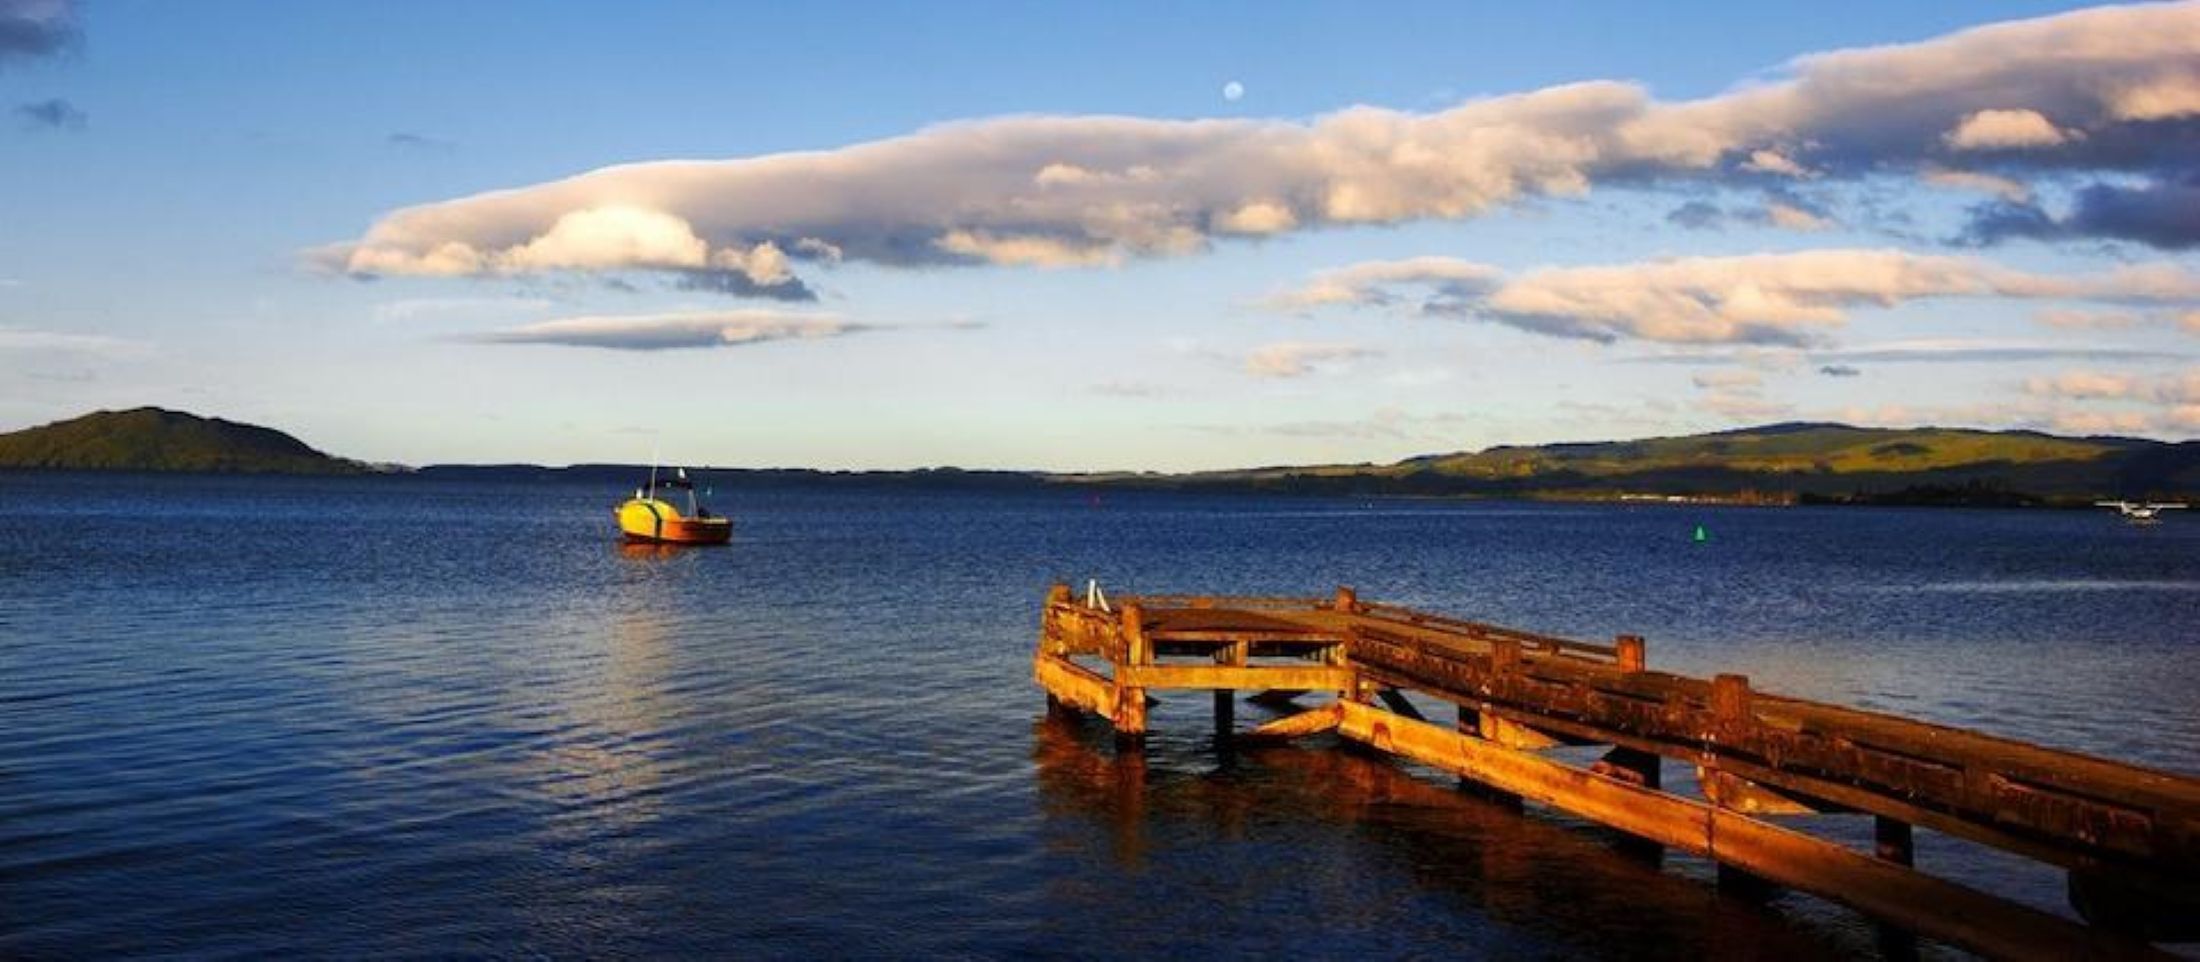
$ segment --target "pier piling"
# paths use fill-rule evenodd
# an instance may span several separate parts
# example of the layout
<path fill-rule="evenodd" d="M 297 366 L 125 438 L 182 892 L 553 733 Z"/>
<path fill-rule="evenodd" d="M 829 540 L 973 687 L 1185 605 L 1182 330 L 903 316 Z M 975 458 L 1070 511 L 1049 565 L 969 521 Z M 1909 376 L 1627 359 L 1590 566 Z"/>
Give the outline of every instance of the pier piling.
<path fill-rule="evenodd" d="M 1059 584 L 1047 596 L 1033 670 L 1051 709 L 1107 716 L 1125 749 L 1139 745 L 1147 732 L 1148 689 L 1211 690 L 1217 739 L 1272 740 L 1328 734 L 1459 776 L 1460 784 L 1513 806 L 1544 805 L 1617 829 L 1654 856 L 1668 848 L 1715 862 L 1722 887 L 1758 897 L 1784 887 L 1844 904 L 1885 922 L 1891 950 L 1916 933 L 1992 956 L 2019 958 L 2168 958 L 2146 941 L 2200 938 L 2200 780 L 1958 729 L 1756 691 L 1742 674 L 1720 674 L 1707 680 L 1648 669 L 1643 638 L 1624 634 L 1605 646 L 1364 601 L 1349 587 L 1321 599 L 1148 596 L 1124 598 L 1118 607 L 1081 603 Z M 1915 829 L 1944 833 L 2066 869 L 2080 923 L 1924 873 L 1915 864 Z M 1867 852 L 1770 821 L 1802 812 L 1872 817 L 1873 845 Z M 1291 713 L 1236 734 L 1235 699 L 1241 689 Z M 1667 762 L 1696 766 L 1696 793 L 1671 790 L 1662 773 Z M 1575 765 L 1543 752 L 1566 745 L 1605 747 L 1593 764 Z M 1455 705 L 1449 724 L 1432 724 L 1416 702 Z"/>

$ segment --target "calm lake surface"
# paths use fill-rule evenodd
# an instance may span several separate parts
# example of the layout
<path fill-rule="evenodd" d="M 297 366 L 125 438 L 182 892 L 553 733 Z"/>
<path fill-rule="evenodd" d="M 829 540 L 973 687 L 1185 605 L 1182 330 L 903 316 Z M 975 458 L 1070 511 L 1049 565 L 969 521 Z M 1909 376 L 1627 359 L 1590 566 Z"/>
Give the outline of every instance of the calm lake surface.
<path fill-rule="evenodd" d="M 1222 753 L 1212 741 L 1205 695 L 1165 699 L 1144 756 L 1116 756 L 1104 725 L 1049 722 L 1028 671 L 1040 600 L 1055 579 L 1130 591 L 1321 595 L 1350 583 L 1365 597 L 1590 639 L 1640 632 L 1658 668 L 1748 673 L 1758 688 L 1903 713 L 2187 772 L 2200 771 L 2200 516 L 2135 528 L 2102 513 L 1547 505 L 1073 493 L 984 494 L 785 489 L 721 492 L 718 507 L 737 518 L 733 546 L 670 553 L 621 549 L 608 510 L 627 491 L 603 485 L 0 475 L 0 956 L 574 955 L 839 958 L 1220 956 L 1822 958 L 1872 952 L 1870 924 L 1800 895 L 1758 905 L 1716 892 L 1703 865 L 1670 858 L 1661 872 L 1615 850 L 1610 836 L 1547 814 L 1512 815 L 1453 790 L 1448 779 L 1311 741 L 1300 747 Z M 2060 878 L 1921 833 L 1920 861 L 2045 906 L 2060 906 Z"/>

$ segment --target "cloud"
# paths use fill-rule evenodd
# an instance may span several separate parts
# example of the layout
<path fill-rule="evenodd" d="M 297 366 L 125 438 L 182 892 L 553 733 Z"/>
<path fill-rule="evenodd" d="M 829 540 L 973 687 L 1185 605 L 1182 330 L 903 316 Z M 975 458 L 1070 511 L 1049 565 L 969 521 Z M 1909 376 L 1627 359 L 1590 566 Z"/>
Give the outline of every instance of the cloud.
<path fill-rule="evenodd" d="M 2058 216 L 2033 203 L 2004 201 L 1975 207 L 1962 240 L 1973 244 L 1992 244 L 2015 238 L 2054 240 L 2090 237 L 2130 241 L 2164 249 L 2179 250 L 2200 246 L 2200 160 L 2178 181 L 2151 180 L 2137 185 L 2093 184 L 2078 191 L 2070 210 Z M 2195 138 L 2195 150 L 2200 152 L 2200 138 Z"/>
<path fill-rule="evenodd" d="M 1815 416 L 1857 425 L 1889 427 L 1958 426 L 1997 430 L 2022 429 L 2081 435 L 2113 434 L 2126 435 L 2154 433 L 2176 426 L 2176 415 L 2134 410 L 2108 411 L 2065 407 L 2035 399 L 1930 406 L 1886 405 L 1875 407 L 1852 406 Z"/>
<path fill-rule="evenodd" d="M 1763 378 L 1758 372 L 1747 370 L 1715 370 L 1695 373 L 1692 377 L 1692 383 L 1700 389 L 1726 391 L 1749 390 L 1754 391 L 1762 388 Z"/>
<path fill-rule="evenodd" d="M 1419 414 L 1386 405 L 1356 419 L 1294 421 L 1275 423 L 1248 428 L 1242 425 L 1215 425 L 1196 428 L 1211 433 L 1233 435 L 1251 433 L 1299 439 L 1336 439 L 1370 441 L 1405 441 L 1455 446 L 1459 430 L 1475 423 L 1469 416 L 1454 412 Z"/>
<path fill-rule="evenodd" d="M 2036 377 L 2027 380 L 2025 388 L 2029 394 L 2078 400 L 2095 399 L 2119 399 L 2133 397 L 2140 389 L 2142 382 L 2137 376 L 2093 372 L 2073 371 L 2054 377 Z"/>
<path fill-rule="evenodd" d="M 55 98 L 48 100 L 23 104 L 14 108 L 14 112 L 25 126 L 32 129 L 77 131 L 85 129 L 88 123 L 88 114 L 64 99 Z"/>
<path fill-rule="evenodd" d="M 641 351 L 742 346 L 782 340 L 815 340 L 874 330 L 875 326 L 847 322 L 833 316 L 757 310 L 735 310 L 665 314 L 575 317 L 552 320 L 486 333 L 469 339 L 482 344 L 543 344 Z"/>
<path fill-rule="evenodd" d="M 75 355 L 89 355 L 112 358 L 142 355 L 150 351 L 152 346 L 148 342 L 102 335 L 47 331 L 0 325 L 0 353 L 55 353 Z"/>
<path fill-rule="evenodd" d="M 2131 311 L 2074 309 L 2070 308 L 2050 308 L 2037 311 L 2033 314 L 2034 320 L 2046 326 L 2063 329 L 2088 330 L 2106 330 L 2125 329 L 2141 325 L 2145 319 L 2142 315 Z"/>
<path fill-rule="evenodd" d="M 1609 342 L 1625 339 L 1682 344 L 1736 344 L 1807 347 L 1823 343 L 1827 332 L 1844 324 L 1849 311 L 1861 307 L 1889 308 L 1916 299 L 1959 297 L 2133 301 L 2200 301 L 2200 276 L 2170 265 L 2127 267 L 2099 274 L 2062 276 L 2022 273 L 1978 258 L 1913 254 L 1897 250 L 1826 249 L 1820 250 L 1540 269 L 1508 277 L 1493 267 L 1445 258 L 1363 263 L 1315 274 L 1305 286 L 1270 296 L 1264 303 L 1272 307 L 1413 305 L 1418 313 L 1496 322 L 1536 333 Z M 1412 302 L 1396 288 L 1428 284 L 1431 277 L 1442 278 L 1435 292 Z"/>
<path fill-rule="evenodd" d="M 546 310 L 554 306 L 556 302 L 542 298 L 517 297 L 442 297 L 438 298 L 407 298 L 375 305 L 371 315 L 377 322 L 396 323 L 455 317 L 475 317 L 491 314 L 508 316 L 512 313 Z"/>
<path fill-rule="evenodd" d="M 1790 158 L 1775 150 L 1761 149 L 1752 152 L 1740 166 L 1742 170 L 1774 174 L 1794 178 L 1804 178 L 1810 176 L 1811 172 Z"/>
<path fill-rule="evenodd" d="M 1709 393 L 1693 402 L 1698 409 L 1730 420 L 1749 422 L 1775 421 L 1791 417 L 1797 409 L 1791 404 L 1769 400 L 1754 392 L 1740 392 L 1723 391 Z"/>
<path fill-rule="evenodd" d="M 388 135 L 384 141 L 391 146 L 409 149 L 442 152 L 454 151 L 457 147 L 456 141 L 408 132 L 395 132 Z"/>
<path fill-rule="evenodd" d="M 1924 182 L 1936 186 L 1990 194 L 2004 201 L 2015 204 L 2029 204 L 2033 196 L 2031 189 L 2025 184 L 2009 178 L 1981 172 L 1935 167 L 1926 169 L 1922 176 Z"/>
<path fill-rule="evenodd" d="M 1771 225 L 1785 229 L 1809 232 L 1822 231 L 1834 226 L 1831 221 L 1817 213 L 1799 206 L 1780 202 L 1771 202 L 1766 205 L 1765 218 Z"/>
<path fill-rule="evenodd" d="M 1412 287 L 1429 289 L 1431 299 L 1460 299 L 1479 295 L 1503 274 L 1500 268 L 1450 257 L 1429 256 L 1390 261 L 1367 261 L 1318 272 L 1303 285 L 1270 295 L 1259 303 L 1270 310 L 1297 312 L 1337 305 L 1382 306 L 1398 303 L 1402 298 L 1393 288 Z"/>
<path fill-rule="evenodd" d="M 1682 204 L 1667 214 L 1666 219 L 1669 223 L 1688 229 L 1705 230 L 1721 228 L 1727 219 L 1727 213 L 1717 205 L 1701 200 L 1692 200 Z"/>
<path fill-rule="evenodd" d="M 1838 364 L 1821 365 L 1817 370 L 1820 375 L 1839 378 L 1848 378 L 1857 377 L 1862 374 L 1861 370 L 1854 366 Z"/>
<path fill-rule="evenodd" d="M 19 58 L 26 59 L 53 55 L 73 47 L 81 38 L 75 3 L 71 0 L 0 0 L 0 63 Z"/>
<path fill-rule="evenodd" d="M 818 300 L 817 293 L 790 273 L 780 275 L 777 279 L 767 283 L 760 282 L 742 269 L 706 269 L 680 272 L 674 285 L 681 290 L 706 291 L 742 297 L 758 297 L 791 302 L 813 302 Z"/>
<path fill-rule="evenodd" d="M 1930 338 L 1859 345 L 1847 349 L 1811 352 L 1809 356 L 1815 361 L 1834 363 L 2002 363 L 2061 361 L 2153 361 L 2182 359 L 2185 355 L 2169 354 L 2156 350 L 2086 347 L 2030 341 L 1963 338 Z"/>
<path fill-rule="evenodd" d="M 1304 376 L 1331 364 L 1377 355 L 1376 351 L 1350 344 L 1327 342 L 1302 342 L 1295 341 L 1270 344 L 1256 348 L 1247 355 L 1243 368 L 1248 374 L 1266 378 L 1292 378 Z"/>
<path fill-rule="evenodd" d="M 2200 404 L 2200 366 L 2177 374 L 2150 376 L 2127 373 L 2080 370 L 2067 371 L 2051 377 L 2034 377 L 2025 381 L 2025 391 L 2031 395 L 2083 401 L 2124 400 L 2144 402 L 2167 406 Z"/>
<path fill-rule="evenodd" d="M 2066 142 L 2070 137 L 2037 111 L 2026 109 L 2010 110 L 1982 110 L 1968 116 L 1944 135 L 1943 140 L 1951 148 L 1961 151 L 2020 149 L 2056 146 Z"/>
<path fill-rule="evenodd" d="M 2154 428 L 2155 419 L 2145 412 L 2125 411 L 2066 411 L 2053 414 L 2050 423 L 2053 429 L 2059 433 L 2082 435 L 2124 435 L 2144 433 Z"/>
<path fill-rule="evenodd" d="M 2200 3 L 2101 8 L 1979 27 L 1916 43 L 1834 51 L 1796 58 L 1775 78 L 1695 101 L 1659 101 L 1639 85 L 1597 80 L 1478 99 L 1428 114 L 1360 105 L 1309 120 L 1172 120 L 1111 116 L 1020 116 L 944 124 L 899 137 L 827 150 L 717 160 L 640 162 L 388 213 L 356 240 L 310 252 L 313 263 L 350 274 L 476 275 L 544 271 L 675 270 L 771 244 L 799 263 L 827 246 L 847 260 L 901 267 L 945 265 L 1081 266 L 1200 253 L 1219 239 L 1341 226 L 1469 219 L 1533 197 L 1580 195 L 1597 186 L 1703 183 L 1761 188 L 1766 175 L 1853 179 L 1923 173 L 1977 153 L 1957 146 L 2023 122 L 1995 118 L 2021 112 L 2052 119 L 2060 141 L 1993 153 L 1997 175 L 2106 174 L 2156 181 L 2189 165 L 2200 101 L 2189 78 L 2200 51 Z"/>

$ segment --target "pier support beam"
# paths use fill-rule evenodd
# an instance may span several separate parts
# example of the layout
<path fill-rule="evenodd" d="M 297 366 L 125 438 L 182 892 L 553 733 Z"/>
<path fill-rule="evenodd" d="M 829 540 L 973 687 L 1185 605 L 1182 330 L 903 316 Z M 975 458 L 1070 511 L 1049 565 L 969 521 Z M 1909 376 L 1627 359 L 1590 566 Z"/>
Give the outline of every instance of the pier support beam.
<path fill-rule="evenodd" d="M 1118 747 L 1143 747 L 1147 726 L 1146 692 L 1143 687 L 1121 683 L 1120 677 L 1116 686 L 1116 699 L 1114 719 L 1115 737 Z M 1126 651 L 1123 666 L 1142 666 L 1152 664 L 1152 645 L 1144 627 L 1143 608 L 1136 601 L 1124 605 L 1121 612 L 1121 623 Z M 1124 674 L 1119 667 L 1118 676 Z"/>

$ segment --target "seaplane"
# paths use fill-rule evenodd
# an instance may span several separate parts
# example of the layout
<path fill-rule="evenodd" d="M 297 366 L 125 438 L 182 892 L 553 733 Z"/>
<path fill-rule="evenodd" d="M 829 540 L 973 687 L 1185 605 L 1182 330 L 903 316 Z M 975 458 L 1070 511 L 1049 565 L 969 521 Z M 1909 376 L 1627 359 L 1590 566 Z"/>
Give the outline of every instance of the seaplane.
<path fill-rule="evenodd" d="M 2116 508 L 2125 520 L 2135 523 L 2145 524 L 2159 521 L 2161 511 L 2183 509 L 2188 505 L 2180 503 L 2133 502 L 2117 500 L 2096 502 L 2096 506 Z"/>

